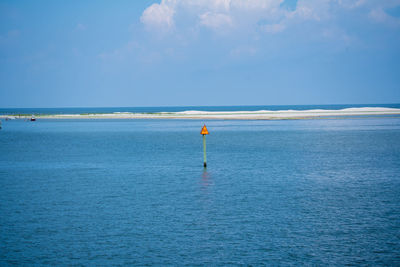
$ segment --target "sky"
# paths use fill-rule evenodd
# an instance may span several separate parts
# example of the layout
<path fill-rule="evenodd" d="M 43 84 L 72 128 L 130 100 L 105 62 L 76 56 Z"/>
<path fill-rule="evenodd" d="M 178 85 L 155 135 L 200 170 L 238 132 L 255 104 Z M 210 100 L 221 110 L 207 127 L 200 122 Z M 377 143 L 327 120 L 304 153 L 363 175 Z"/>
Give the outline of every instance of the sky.
<path fill-rule="evenodd" d="M 226 0 L 90 1 L 27 0 L 13 1 L 0 0 L 0 107 L 96 107 L 250 105 L 354 104 L 400 103 L 400 0 Z"/>

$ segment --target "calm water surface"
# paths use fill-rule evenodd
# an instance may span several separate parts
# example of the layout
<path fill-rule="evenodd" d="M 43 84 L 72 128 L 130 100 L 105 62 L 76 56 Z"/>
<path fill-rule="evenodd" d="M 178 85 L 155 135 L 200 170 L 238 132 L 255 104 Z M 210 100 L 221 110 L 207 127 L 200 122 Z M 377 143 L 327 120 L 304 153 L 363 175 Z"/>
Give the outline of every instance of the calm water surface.
<path fill-rule="evenodd" d="M 40 120 L 33 122 L 19 120 L 3 121 L 0 133 L 0 265 L 119 265 L 186 265 L 190 266 L 253 265 L 400 265 L 400 118 L 381 118 L 281 121 L 205 121 L 211 134 L 207 137 L 208 165 L 207 171 L 202 168 L 202 139 L 199 133 L 204 121 L 188 120 Z"/>

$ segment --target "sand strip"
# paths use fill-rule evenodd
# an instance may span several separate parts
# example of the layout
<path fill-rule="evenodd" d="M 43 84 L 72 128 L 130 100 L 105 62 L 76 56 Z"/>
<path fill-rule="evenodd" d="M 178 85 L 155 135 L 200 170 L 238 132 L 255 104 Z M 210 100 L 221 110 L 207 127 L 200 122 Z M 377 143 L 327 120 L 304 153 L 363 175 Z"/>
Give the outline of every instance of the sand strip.
<path fill-rule="evenodd" d="M 108 114 L 77 114 L 35 115 L 36 118 L 41 119 L 204 119 L 239 120 L 269 120 L 292 119 L 301 119 L 320 118 L 335 117 L 358 116 L 368 116 L 391 115 L 400 115 L 400 109 L 393 108 L 371 107 L 364 107 L 362 108 L 349 108 L 338 110 L 325 110 L 321 109 L 307 110 L 285 110 L 271 111 L 267 110 L 253 111 L 220 111 L 216 112 L 208 111 L 196 111 L 170 112 L 148 113 L 139 113 L 119 112 Z M 16 118 L 27 119 L 31 117 L 31 115 L 23 115 L 19 116 L 11 115 L 0 115 L 0 118 Z"/>

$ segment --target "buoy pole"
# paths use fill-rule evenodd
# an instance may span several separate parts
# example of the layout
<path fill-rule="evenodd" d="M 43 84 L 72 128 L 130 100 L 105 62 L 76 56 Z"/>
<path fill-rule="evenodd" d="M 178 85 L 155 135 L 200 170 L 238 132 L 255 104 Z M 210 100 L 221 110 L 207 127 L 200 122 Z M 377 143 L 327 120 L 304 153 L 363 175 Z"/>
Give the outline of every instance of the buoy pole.
<path fill-rule="evenodd" d="M 206 151 L 206 136 L 207 135 L 203 134 L 203 144 L 204 160 L 204 168 L 208 167 L 207 166 Z"/>
<path fill-rule="evenodd" d="M 204 157 L 204 161 L 203 165 L 205 169 L 207 167 L 206 152 L 206 135 L 210 134 L 209 133 L 205 124 L 201 130 L 200 134 L 203 135 L 203 149 Z"/>

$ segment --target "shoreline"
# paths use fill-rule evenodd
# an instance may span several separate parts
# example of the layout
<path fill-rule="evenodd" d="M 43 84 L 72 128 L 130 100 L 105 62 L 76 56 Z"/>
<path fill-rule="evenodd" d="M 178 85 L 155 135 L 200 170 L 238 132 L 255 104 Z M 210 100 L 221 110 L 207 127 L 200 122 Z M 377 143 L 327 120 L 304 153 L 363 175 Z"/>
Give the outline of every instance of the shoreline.
<path fill-rule="evenodd" d="M 322 109 L 302 110 L 283 110 L 273 111 L 269 110 L 249 111 L 194 111 L 196 110 L 177 112 L 140 113 L 123 112 L 83 114 L 32 114 L 39 119 L 200 119 L 207 120 L 211 119 L 222 120 L 277 120 L 312 119 L 317 118 L 321 119 L 335 117 L 339 118 L 353 116 L 369 116 L 392 115 L 400 115 L 400 109 L 394 108 L 370 107 L 363 107 L 361 108 L 347 108 L 339 110 L 326 110 Z M 0 114 L 0 119 L 29 119 L 33 116 L 29 114 L 18 114 L 10 115 Z"/>

